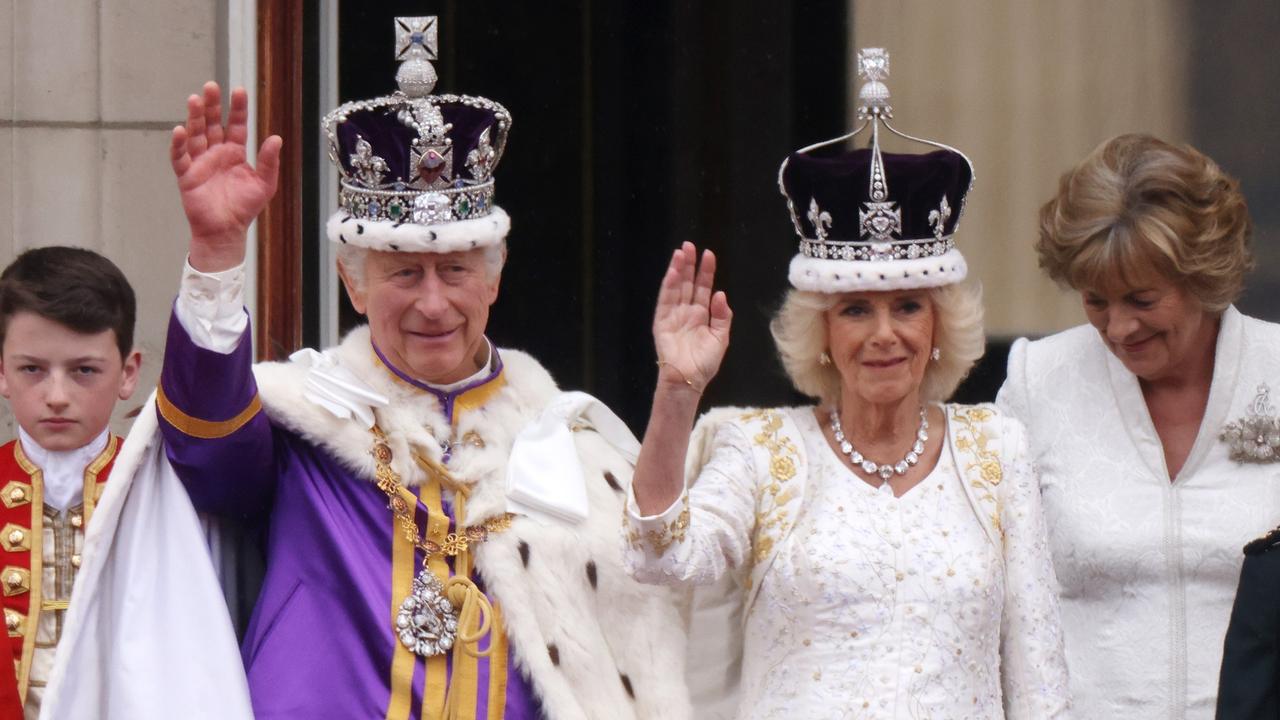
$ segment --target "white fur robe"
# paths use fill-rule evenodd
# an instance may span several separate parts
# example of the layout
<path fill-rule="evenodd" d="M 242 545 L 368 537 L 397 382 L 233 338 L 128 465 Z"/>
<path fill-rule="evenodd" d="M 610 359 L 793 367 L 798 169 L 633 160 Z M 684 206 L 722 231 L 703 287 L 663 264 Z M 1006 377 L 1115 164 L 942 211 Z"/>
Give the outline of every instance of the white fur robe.
<path fill-rule="evenodd" d="M 640 585 L 627 576 L 621 565 L 620 523 L 631 476 L 631 465 L 591 428 L 573 433 L 590 503 L 589 519 L 575 525 L 517 517 L 511 530 L 492 537 L 475 551 L 475 565 L 484 576 L 488 593 L 503 606 L 509 639 L 518 665 L 525 670 L 550 720 L 688 718 L 692 715 L 684 680 L 685 634 L 674 596 L 669 589 Z M 144 553 L 179 555 L 175 540 L 187 545 L 179 550 L 187 558 L 207 558 L 196 532 L 151 545 L 122 541 L 150 519 L 130 509 L 152 478 L 113 475 L 85 547 L 85 576 L 97 581 L 77 584 L 63 641 L 70 648 L 88 642 L 95 653 L 61 653 L 48 694 L 112 694 L 115 683 L 178 686 L 210 671 L 206 662 L 173 663 L 172 635 L 162 626 L 111 644 L 113 597 L 139 578 L 130 576 Z M 455 437 L 474 431 L 484 439 L 484 446 L 457 444 L 449 465 L 456 478 L 472 485 L 467 505 L 468 524 L 506 511 L 506 463 L 515 436 L 559 393 L 552 378 L 535 360 L 519 351 L 503 350 L 505 385 L 480 408 L 460 415 Z M 395 455 L 393 464 L 407 485 L 419 484 L 426 476 L 410 459 L 409 447 L 438 461 L 440 440 L 453 434 L 434 399 L 395 378 L 377 364 L 363 327 L 325 354 L 391 400 L 376 414 Z M 261 398 L 272 423 L 299 435 L 338 460 L 358 478 L 374 481 L 369 429 L 352 419 L 340 419 L 305 398 L 307 368 L 297 363 L 268 363 L 254 368 Z M 130 611 L 166 618 L 164 603 L 179 602 L 192 579 L 208 579 L 209 565 L 192 562 L 189 570 L 168 566 L 153 596 Z M 128 441 L 162 457 L 152 423 L 142 423 Z M 188 500 L 180 493 L 166 493 L 170 511 L 153 503 L 142 510 L 170 513 L 173 504 L 186 504 L 175 515 L 195 520 Z M 146 718 L 192 717 L 187 706 L 148 707 Z M 116 655 L 127 650 L 133 660 L 128 677 L 109 671 Z M 231 626 L 222 618 L 205 629 L 223 648 Z M 61 720 L 79 716 L 64 711 L 47 712 L 43 717 Z M 239 693 L 244 681 L 237 656 L 234 672 Z M 143 716 L 116 713 L 98 716 L 116 720 Z M 226 652 L 214 659 L 228 673 Z M 73 707 L 71 702 L 48 702 L 48 708 Z"/>

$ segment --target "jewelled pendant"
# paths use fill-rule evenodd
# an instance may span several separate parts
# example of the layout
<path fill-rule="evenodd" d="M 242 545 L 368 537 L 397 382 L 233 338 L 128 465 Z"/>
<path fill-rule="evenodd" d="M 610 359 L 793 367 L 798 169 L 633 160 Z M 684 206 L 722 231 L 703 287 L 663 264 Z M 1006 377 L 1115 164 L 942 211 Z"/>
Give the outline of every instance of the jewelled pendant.
<path fill-rule="evenodd" d="M 401 604 L 396 621 L 396 631 L 401 643 L 418 656 L 429 657 L 445 653 L 452 648 L 457 634 L 458 620 L 455 608 L 444 595 L 444 586 L 430 569 L 424 567 L 414 579 L 410 593 Z"/>

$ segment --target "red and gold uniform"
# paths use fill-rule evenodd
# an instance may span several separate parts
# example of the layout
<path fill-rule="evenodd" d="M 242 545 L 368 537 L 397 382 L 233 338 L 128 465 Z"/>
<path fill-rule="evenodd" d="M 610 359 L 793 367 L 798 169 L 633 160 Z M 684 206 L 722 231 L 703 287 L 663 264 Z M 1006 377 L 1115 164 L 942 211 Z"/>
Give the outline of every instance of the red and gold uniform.
<path fill-rule="evenodd" d="M 42 471 L 16 439 L 0 448 L 0 588 L 19 694 L 24 700 L 27 718 L 37 717 L 40 697 L 53 667 L 54 652 L 60 638 L 75 578 L 80 566 L 84 534 L 120 446 L 120 438 L 110 434 L 103 450 L 90 458 L 83 471 L 83 493 L 81 502 L 62 511 L 45 503 Z"/>

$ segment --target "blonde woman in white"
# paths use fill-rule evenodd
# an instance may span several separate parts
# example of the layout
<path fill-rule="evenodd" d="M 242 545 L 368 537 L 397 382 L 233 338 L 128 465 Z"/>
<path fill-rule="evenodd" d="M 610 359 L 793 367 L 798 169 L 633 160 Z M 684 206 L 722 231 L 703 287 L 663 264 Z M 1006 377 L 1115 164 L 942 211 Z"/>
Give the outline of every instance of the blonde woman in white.
<path fill-rule="evenodd" d="M 940 144 L 923 156 L 881 153 L 877 139 L 886 92 L 863 91 L 873 146 L 848 152 L 818 152 L 820 145 L 791 154 L 779 177 L 802 243 L 788 275 L 794 287 L 771 325 L 781 358 L 796 388 L 819 401 L 812 407 L 713 411 L 690 433 L 701 393 L 716 373 L 729 341 L 731 313 L 725 294 L 713 291 L 715 257 L 688 244 L 675 251 L 661 287 L 653 330 L 661 368 L 626 518 L 628 566 L 634 577 L 653 584 L 708 584 L 732 576 L 739 587 L 744 637 L 737 718 L 1059 718 L 1068 705 L 1058 612 L 1036 481 L 1021 424 L 990 406 L 959 406 L 944 402 L 983 349 L 979 288 L 963 282 L 967 267 L 952 238 L 973 173 L 965 156 Z M 884 89 L 872 63 L 869 82 Z M 885 222 L 861 219 L 882 210 Z"/>

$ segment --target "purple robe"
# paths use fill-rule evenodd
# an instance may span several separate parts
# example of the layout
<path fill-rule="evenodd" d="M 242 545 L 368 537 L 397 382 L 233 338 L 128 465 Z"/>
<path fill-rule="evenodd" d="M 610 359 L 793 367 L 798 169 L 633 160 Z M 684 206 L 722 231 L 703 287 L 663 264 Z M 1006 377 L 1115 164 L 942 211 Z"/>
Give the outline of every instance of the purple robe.
<path fill-rule="evenodd" d="M 393 610 L 403 598 L 392 598 L 392 543 L 400 531 L 383 492 L 372 482 L 354 475 L 326 451 L 273 422 L 260 407 L 252 369 L 248 330 L 235 351 L 226 355 L 196 347 L 175 317 L 171 320 L 161 380 L 160 424 L 168 457 L 199 512 L 262 519 L 267 522 L 267 573 L 241 649 L 253 706 L 259 720 L 385 718 L 392 703 L 409 709 L 398 717 L 422 718 L 424 697 L 442 698 L 445 689 L 429 682 L 424 658 L 413 657 L 412 684 L 393 699 L 392 660 L 399 642 L 393 632 Z M 479 659 L 474 690 L 477 719 L 498 717 L 522 720 L 544 717 L 536 697 L 508 645 L 507 650 L 498 657 Z M 438 399 L 451 412 L 455 398 L 501 377 L 500 362 L 491 376 Z M 419 528 L 428 528 L 429 508 L 419 501 L 415 518 Z M 421 552 L 415 552 L 414 572 L 421 567 Z M 453 532 L 452 510 L 442 507 Z M 501 636 L 491 632 L 480 647 Z M 455 676 L 450 660 L 446 678 Z M 472 577 L 482 588 L 484 578 Z"/>

